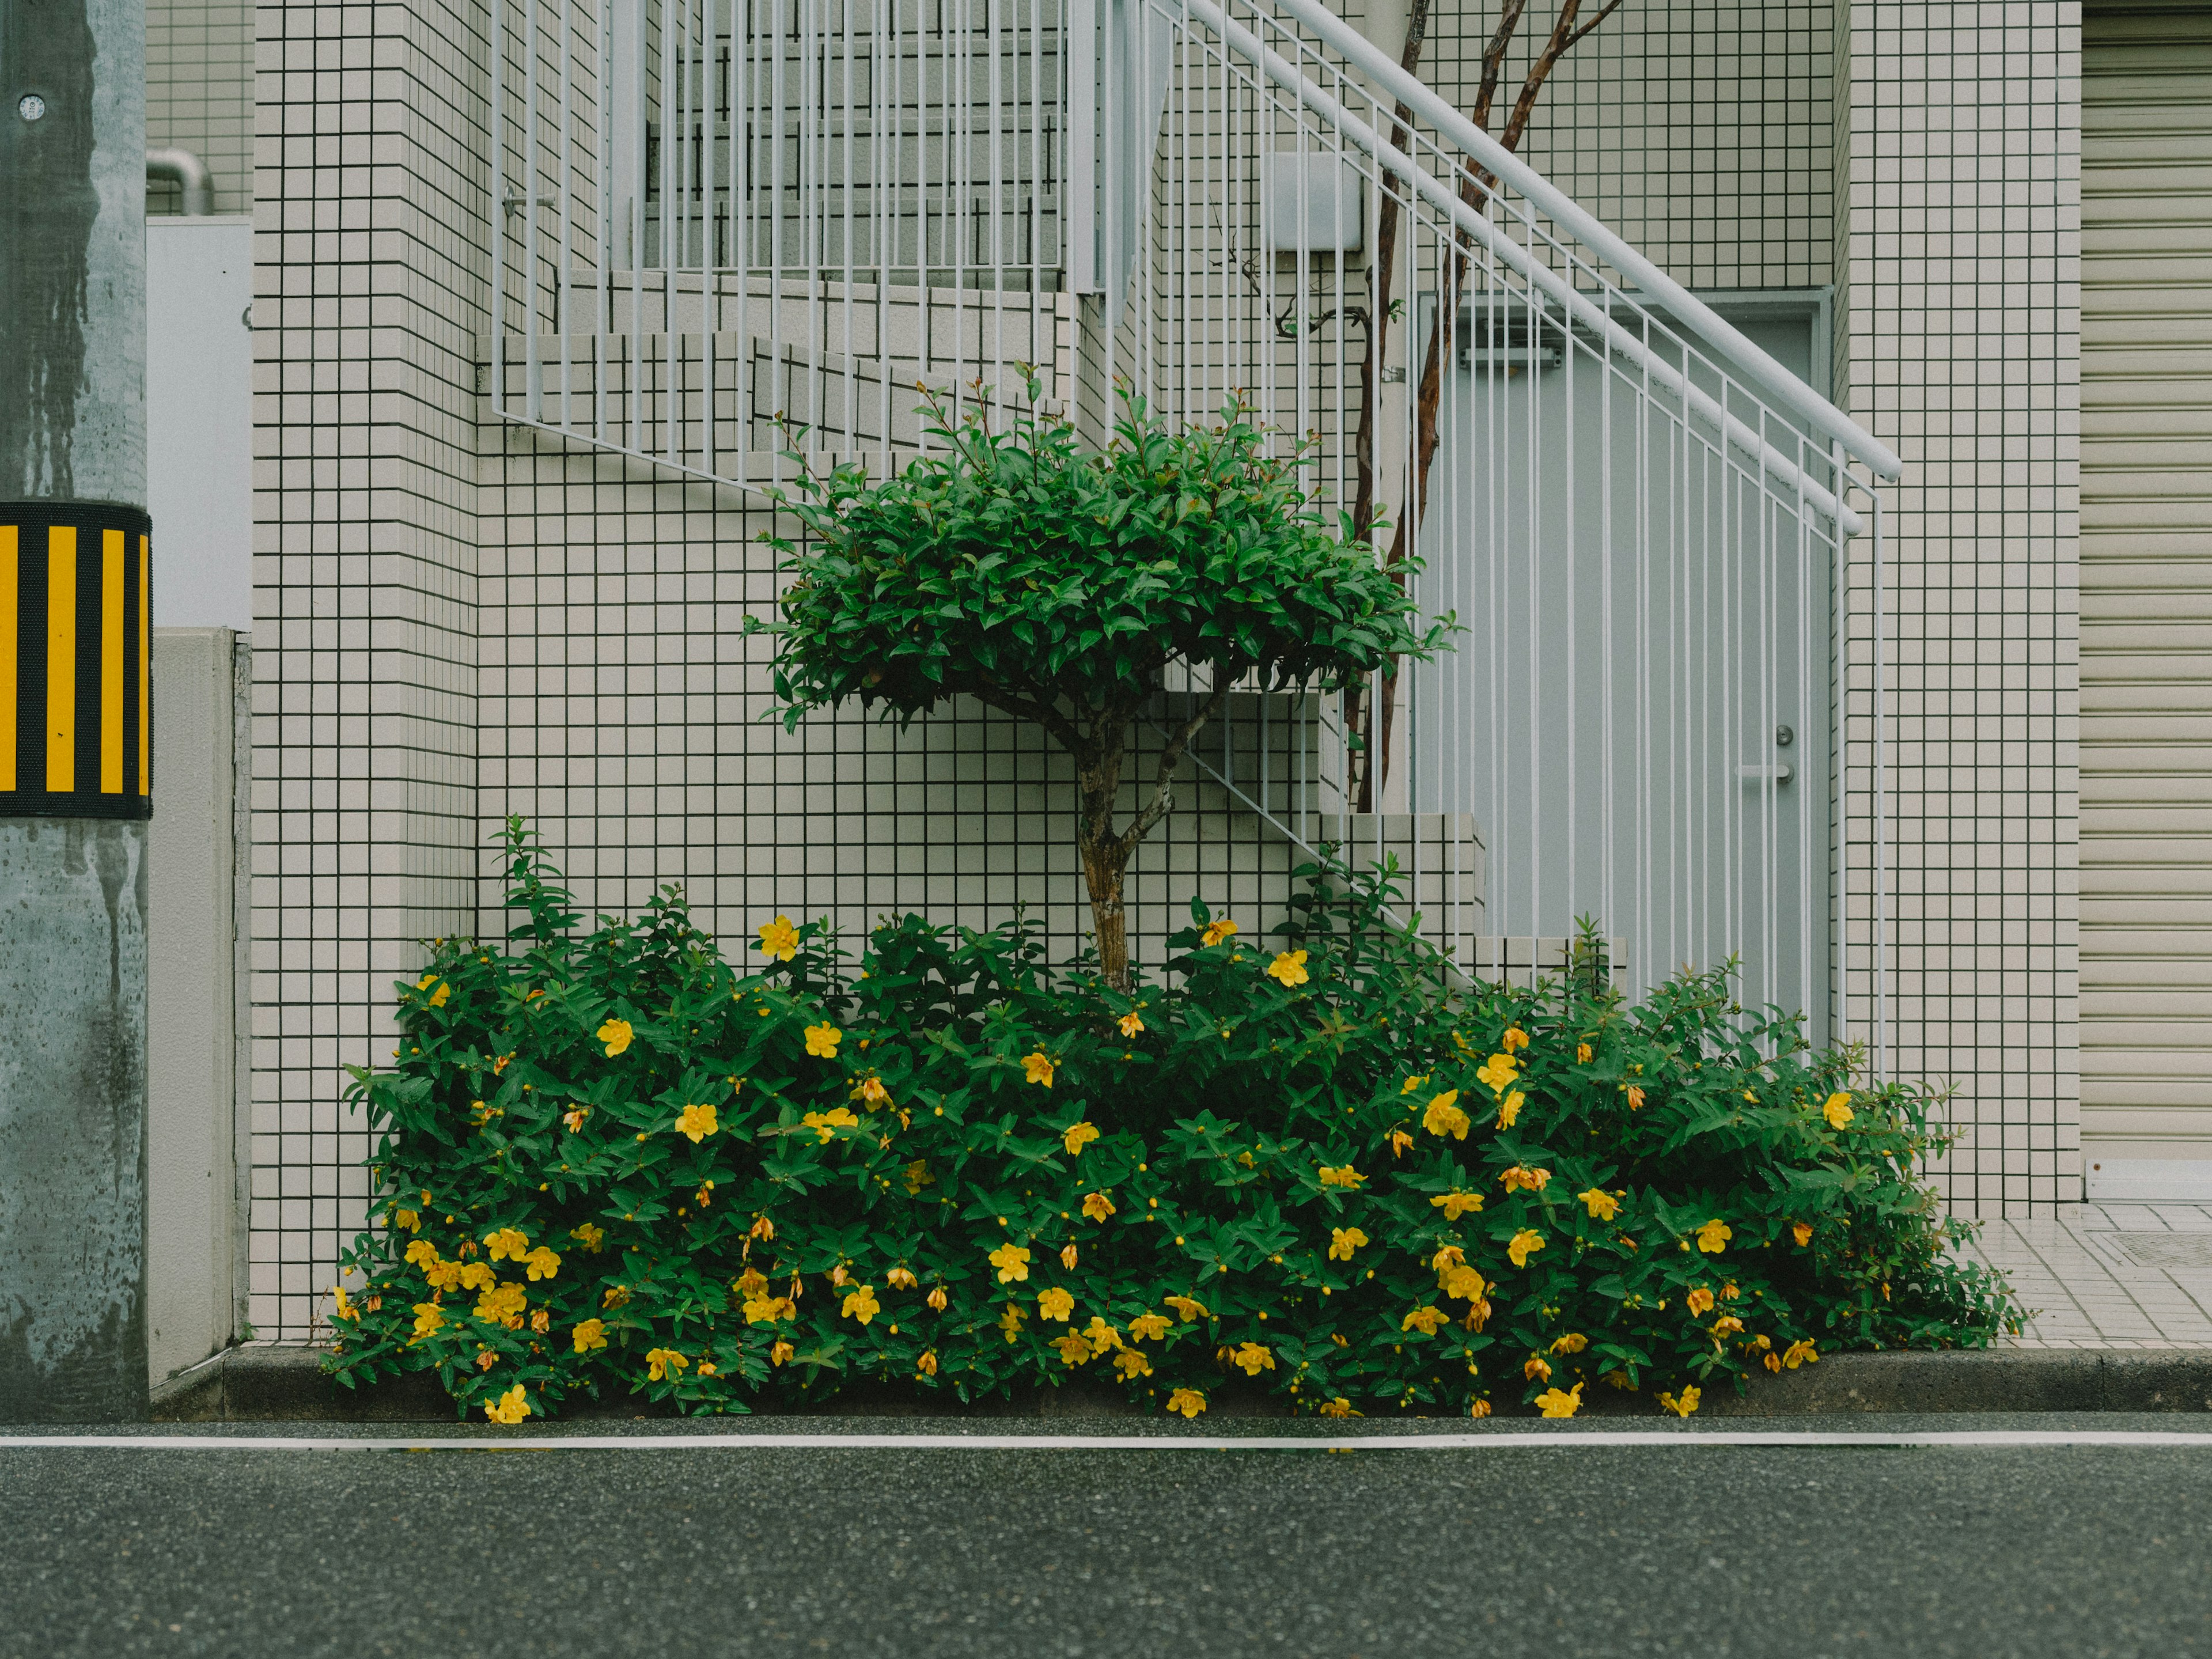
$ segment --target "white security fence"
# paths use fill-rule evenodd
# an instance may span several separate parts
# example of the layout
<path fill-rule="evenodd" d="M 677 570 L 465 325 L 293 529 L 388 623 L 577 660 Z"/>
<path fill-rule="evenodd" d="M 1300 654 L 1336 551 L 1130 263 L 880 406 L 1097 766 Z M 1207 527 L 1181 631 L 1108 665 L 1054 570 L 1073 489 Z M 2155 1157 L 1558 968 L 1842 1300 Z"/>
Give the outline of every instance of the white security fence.
<path fill-rule="evenodd" d="M 502 0 L 497 4 L 491 404 L 498 417 L 698 477 L 750 486 L 788 478 L 791 446 L 895 466 L 922 441 L 915 392 L 1006 397 L 1034 365 L 1050 402 L 1103 438 L 1123 385 L 1169 419 L 1210 420 L 1233 394 L 1286 434 L 1311 434 L 1310 481 L 1389 557 L 1425 561 L 1414 590 L 1465 628 L 1453 654 L 1322 711 L 1310 772 L 1243 795 L 1279 833 L 1306 844 L 1330 813 L 1471 813 L 1488 853 L 1486 936 L 1500 970 L 1511 939 L 1564 936 L 1586 914 L 1620 940 L 1630 988 L 1735 954 L 1749 1000 L 1804 1009 L 1826 1034 L 1882 1036 L 1885 940 L 1880 552 L 1874 592 L 1839 605 L 1845 538 L 1880 532 L 1876 483 L 1899 470 L 1884 448 L 1313 0 Z M 1842 752 L 1844 690 L 1864 702 L 1857 749 Z"/>

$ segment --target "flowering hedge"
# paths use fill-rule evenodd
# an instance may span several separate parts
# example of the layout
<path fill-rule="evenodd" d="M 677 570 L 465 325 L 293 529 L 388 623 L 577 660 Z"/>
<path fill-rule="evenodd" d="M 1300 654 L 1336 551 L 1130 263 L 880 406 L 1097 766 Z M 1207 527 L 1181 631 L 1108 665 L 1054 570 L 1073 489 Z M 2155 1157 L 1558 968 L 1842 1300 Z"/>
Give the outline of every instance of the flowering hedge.
<path fill-rule="evenodd" d="M 1529 989 L 1467 983 L 1389 917 L 1387 880 L 1316 867 L 1278 951 L 1194 902 L 1166 983 L 1115 992 L 1090 966 L 1049 971 L 1031 927 L 952 933 L 908 915 L 878 927 L 853 973 L 818 925 L 767 920 L 736 969 L 666 890 L 639 920 L 583 930 L 523 830 L 509 825 L 514 903 L 526 915 L 507 948 L 442 940 L 400 994 L 403 1039 L 390 1070 L 358 1073 L 355 1091 L 377 1125 L 374 1220 L 346 1255 L 331 1369 L 345 1382 L 434 1367 L 460 1409 L 507 1423 L 554 1412 L 575 1391 L 672 1401 L 686 1412 L 817 1405 L 861 1378 L 962 1401 L 1103 1376 L 1149 1407 L 1195 1417 L 1230 1379 L 1255 1381 L 1318 1413 L 1572 1412 L 1606 1386 L 1686 1415 L 1709 1389 L 1844 1346 L 1980 1346 L 2013 1316 L 2000 1282 L 1944 1252 L 1957 1235 L 1914 1172 L 1940 1139 L 1916 1091 L 1855 1088 L 1850 1051 L 1811 1051 L 1788 1019 L 1739 1018 L 1723 972 L 1680 978 L 1631 1006 L 1581 969 Z"/>

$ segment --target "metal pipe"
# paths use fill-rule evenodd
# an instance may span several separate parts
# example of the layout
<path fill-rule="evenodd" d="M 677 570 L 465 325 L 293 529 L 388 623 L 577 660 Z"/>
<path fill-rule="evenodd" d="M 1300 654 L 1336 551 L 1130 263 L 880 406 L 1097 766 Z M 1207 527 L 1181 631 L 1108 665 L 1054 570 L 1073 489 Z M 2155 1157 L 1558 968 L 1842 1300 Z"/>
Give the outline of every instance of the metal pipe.
<path fill-rule="evenodd" d="M 158 181 L 175 184 L 181 189 L 181 214 L 185 216 L 207 216 L 215 213 L 212 177 L 204 161 L 195 153 L 179 147 L 149 148 L 146 153 L 146 172 L 149 183 Z"/>

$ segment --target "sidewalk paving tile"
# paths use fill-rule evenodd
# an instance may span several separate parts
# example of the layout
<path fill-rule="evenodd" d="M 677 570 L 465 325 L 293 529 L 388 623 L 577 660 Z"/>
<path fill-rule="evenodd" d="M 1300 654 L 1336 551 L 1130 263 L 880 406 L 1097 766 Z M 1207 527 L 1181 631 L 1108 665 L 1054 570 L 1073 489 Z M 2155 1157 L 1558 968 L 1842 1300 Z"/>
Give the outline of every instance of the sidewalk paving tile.
<path fill-rule="evenodd" d="M 2001 1339 L 1998 1346 L 2017 1348 L 2151 1348 L 2212 1347 L 2212 1205 L 2081 1205 L 2054 1218 L 1991 1221 L 1984 1225 L 1965 1253 L 2005 1273 L 2030 1317 L 2021 1335 Z"/>

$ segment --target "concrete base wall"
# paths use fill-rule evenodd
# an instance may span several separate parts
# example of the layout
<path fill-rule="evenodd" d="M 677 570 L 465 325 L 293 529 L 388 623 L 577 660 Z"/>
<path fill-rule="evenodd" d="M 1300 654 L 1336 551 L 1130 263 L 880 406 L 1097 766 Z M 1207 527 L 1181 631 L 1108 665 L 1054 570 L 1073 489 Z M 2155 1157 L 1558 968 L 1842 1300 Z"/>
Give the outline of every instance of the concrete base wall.
<path fill-rule="evenodd" d="M 154 745 L 157 809 L 149 836 L 149 1047 L 148 1268 L 150 1379 L 156 1382 L 209 1357 L 243 1334 L 246 1226 L 238 1109 L 244 953 L 239 761 L 251 751 L 243 736 L 251 650 L 228 628 L 156 629 L 153 666 L 161 700 Z"/>

